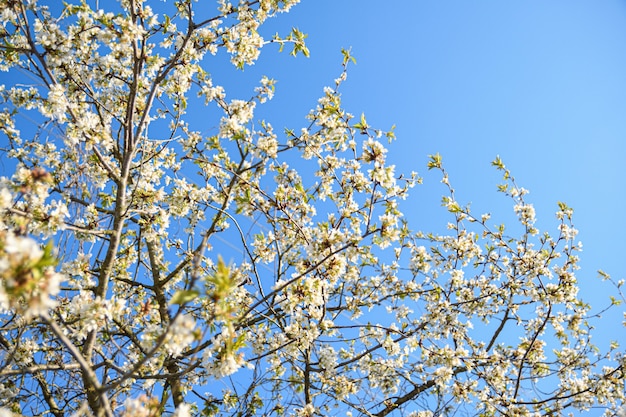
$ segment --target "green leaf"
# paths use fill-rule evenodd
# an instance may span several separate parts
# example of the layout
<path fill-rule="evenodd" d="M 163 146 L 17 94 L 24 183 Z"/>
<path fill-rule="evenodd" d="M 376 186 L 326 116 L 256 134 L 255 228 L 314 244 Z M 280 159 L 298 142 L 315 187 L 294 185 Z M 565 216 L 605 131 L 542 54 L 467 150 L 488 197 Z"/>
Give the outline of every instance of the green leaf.
<path fill-rule="evenodd" d="M 490 163 L 498 169 L 505 169 L 505 167 L 500 157 L 498 156 L 497 155 L 496 159 Z"/>
<path fill-rule="evenodd" d="M 350 51 L 349 49 L 347 50 L 343 48 L 342 47 L 341 53 L 342 51 L 343 59 L 343 64 L 344 66 L 350 61 L 356 64 L 356 59 L 352 56 Z"/>
<path fill-rule="evenodd" d="M 305 40 L 307 36 L 306 34 L 293 27 L 291 33 L 287 39 L 291 40 L 294 44 L 291 53 L 292 56 L 296 56 L 299 52 L 303 54 L 307 59 L 310 55 L 309 51 L 305 44 Z"/>
<path fill-rule="evenodd" d="M 186 304 L 198 297 L 199 292 L 195 290 L 180 290 L 175 293 L 169 303 L 171 305 L 177 304 L 179 305 Z"/>
<path fill-rule="evenodd" d="M 359 129 L 360 129 L 362 135 L 363 134 L 367 134 L 368 125 L 365 118 L 364 113 L 362 113 L 360 119 L 360 120 L 358 123 L 354 124 L 354 128 Z"/>
<path fill-rule="evenodd" d="M 392 126 L 390 129 L 385 135 L 388 139 L 389 143 L 390 143 L 396 138 L 395 133 L 394 131 L 396 126 L 394 125 L 392 125 Z"/>
<path fill-rule="evenodd" d="M 438 153 L 434 155 L 429 155 L 429 159 L 430 159 L 427 165 L 428 169 L 439 168 L 439 170 L 442 166 L 442 159 L 441 155 Z"/>

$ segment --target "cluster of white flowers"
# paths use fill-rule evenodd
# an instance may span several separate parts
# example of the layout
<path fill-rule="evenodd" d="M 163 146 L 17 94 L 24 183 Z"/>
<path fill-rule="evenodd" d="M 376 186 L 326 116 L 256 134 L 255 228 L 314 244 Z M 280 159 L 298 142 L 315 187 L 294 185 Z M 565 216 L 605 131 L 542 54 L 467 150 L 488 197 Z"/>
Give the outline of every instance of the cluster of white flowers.
<path fill-rule="evenodd" d="M 415 246 L 411 248 L 411 256 L 410 269 L 412 273 L 416 275 L 420 272 L 426 274 L 429 272 L 431 265 L 430 263 L 432 259 L 426 248 L 423 246 Z"/>
<path fill-rule="evenodd" d="M 138 398 L 127 398 L 123 405 L 123 410 L 121 414 L 122 417 L 153 417 L 156 415 L 159 405 L 157 397 L 150 397 L 143 395 Z"/>
<path fill-rule="evenodd" d="M 238 13 L 239 23 L 230 28 L 223 36 L 226 49 L 231 55 L 231 62 L 237 67 L 242 68 L 246 65 L 252 65 L 256 61 L 260 54 L 260 50 L 264 43 L 263 37 L 258 33 L 259 21 L 255 19 L 255 14 L 243 6 Z"/>
<path fill-rule="evenodd" d="M 309 403 L 310 404 L 307 404 L 303 407 L 296 410 L 296 412 L 295 416 L 300 417 L 312 417 L 315 415 L 316 411 L 314 405 Z"/>
<path fill-rule="evenodd" d="M 209 363 L 211 364 L 205 368 L 214 378 L 219 379 L 230 376 L 239 370 L 246 363 L 240 355 L 227 355 L 218 359 Z"/>
<path fill-rule="evenodd" d="M 336 374 L 335 368 L 337 364 L 338 360 L 337 352 L 330 346 L 322 346 L 319 350 L 318 356 L 319 358 L 319 365 L 323 370 L 327 377 L 331 376 Z"/>
<path fill-rule="evenodd" d="M 205 103 L 209 104 L 208 103 L 215 100 L 223 100 L 225 96 L 224 89 L 222 86 L 214 86 L 211 79 L 205 79 L 200 90 L 199 94 L 205 98 Z"/>
<path fill-rule="evenodd" d="M 180 314 L 171 323 L 167 329 L 167 333 L 163 330 L 161 326 L 157 324 L 149 324 L 141 335 L 143 346 L 148 349 L 152 348 L 155 342 L 162 339 L 162 346 L 166 353 L 173 357 L 178 357 L 187 349 L 189 349 L 192 343 L 197 340 L 196 327 L 194 319 L 188 315 Z"/>
<path fill-rule="evenodd" d="M 366 163 L 370 163 L 373 162 L 377 165 L 383 165 L 385 161 L 385 157 L 387 150 L 380 142 L 372 138 L 368 138 L 363 144 L 363 153 L 361 157 L 361 160 Z"/>
<path fill-rule="evenodd" d="M 578 230 L 564 223 L 560 225 L 559 224 L 559 229 L 561 232 L 564 239 L 569 240 L 574 240 L 578 233 Z"/>
<path fill-rule="evenodd" d="M 69 104 L 66 95 L 65 88 L 59 84 L 54 84 L 50 86 L 47 99 L 42 106 L 41 111 L 44 116 L 50 117 L 62 122 L 66 120 L 66 112 Z"/>
<path fill-rule="evenodd" d="M 186 403 L 181 403 L 176 409 L 173 415 L 173 417 L 191 417 L 191 407 L 190 405 Z"/>
<path fill-rule="evenodd" d="M 29 237 L 17 235 L 10 231 L 0 231 L 0 307 L 4 309 L 14 309 L 21 312 L 28 318 L 42 315 L 46 316 L 49 310 L 57 304 L 52 297 L 59 293 L 59 285 L 63 279 L 62 275 L 54 271 L 50 266 L 51 254 L 45 252 L 35 240 Z"/>
<path fill-rule="evenodd" d="M 35 32 L 35 39 L 39 45 L 48 50 L 54 50 L 58 53 L 68 52 L 69 48 L 69 43 L 67 38 L 56 23 L 48 21 L 44 22 L 36 18 L 32 26 Z"/>
<path fill-rule="evenodd" d="M 278 149 L 278 142 L 275 135 L 271 131 L 266 135 L 259 136 L 257 143 L 257 149 L 267 156 L 269 158 L 276 158 Z"/>
<path fill-rule="evenodd" d="M 528 226 L 532 226 L 535 221 L 535 210 L 532 204 L 518 204 L 513 207 L 515 212 L 519 217 L 521 223 Z"/>
<path fill-rule="evenodd" d="M 79 294 L 72 298 L 69 305 L 69 310 L 72 314 L 77 316 L 76 327 L 73 336 L 81 340 L 85 339 L 88 334 L 104 327 L 108 322 L 114 318 L 118 319 L 127 311 L 126 304 L 126 300 L 119 298 L 104 299 L 100 297 L 94 297 L 92 292 L 88 291 L 80 291 Z"/>
<path fill-rule="evenodd" d="M 16 417 L 16 414 L 5 408 L 0 408 L 0 417 Z M 0 391 L 1 393 L 1 389 Z"/>
<path fill-rule="evenodd" d="M 227 109 L 227 116 L 223 118 L 220 127 L 220 137 L 229 138 L 240 133 L 245 129 L 245 125 L 252 119 L 256 103 L 254 101 L 232 100 Z"/>
<path fill-rule="evenodd" d="M 220 379 L 231 375 L 238 371 L 241 367 L 246 366 L 253 367 L 246 362 L 243 353 L 235 352 L 232 346 L 232 341 L 236 339 L 237 335 L 232 328 L 225 326 L 220 334 L 212 340 L 211 348 L 204 351 L 202 357 L 203 367 L 210 375 L 217 379 Z"/>

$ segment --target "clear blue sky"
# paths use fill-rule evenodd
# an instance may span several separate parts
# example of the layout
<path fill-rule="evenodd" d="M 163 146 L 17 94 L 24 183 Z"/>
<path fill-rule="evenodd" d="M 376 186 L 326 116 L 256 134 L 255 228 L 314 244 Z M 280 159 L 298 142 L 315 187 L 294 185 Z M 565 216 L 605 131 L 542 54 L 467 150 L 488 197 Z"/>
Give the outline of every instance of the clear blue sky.
<path fill-rule="evenodd" d="M 626 202 L 626 2 L 622 0 L 488 1 L 440 0 L 436 1 L 304 0 L 296 7 L 264 27 L 266 39 L 277 30 L 286 34 L 292 25 L 309 34 L 310 59 L 276 54 L 276 46 L 267 46 L 256 66 L 246 68 L 240 76 L 222 78 L 216 68 L 216 82 L 227 86 L 228 98 L 247 97 L 262 74 L 278 79 L 276 98 L 265 108 L 274 127 L 303 127 L 305 114 L 314 106 L 324 87 L 340 74 L 341 48 L 350 48 L 357 59 L 342 90 L 345 109 L 358 116 L 363 111 L 371 125 L 386 129 L 395 123 L 398 140 L 391 145 L 389 158 L 401 172 L 419 171 L 426 184 L 413 190 L 413 196 L 403 208 L 413 227 L 429 230 L 442 228 L 447 220 L 438 208 L 442 189 L 437 175 L 426 171 L 427 154 L 441 153 L 460 202 L 471 202 L 475 212 L 492 212 L 494 221 L 509 218 L 512 210 L 505 198 L 495 191 L 501 176 L 489 164 L 499 154 L 520 185 L 532 191 L 528 200 L 536 206 L 540 227 L 555 231 L 556 201 L 566 201 L 575 211 L 574 223 L 584 246 L 578 275 L 584 299 L 599 307 L 606 304 L 609 286 L 597 286 L 596 269 L 603 269 L 617 279 L 626 277 L 623 243 L 626 227 L 623 212 Z M 626 342 L 620 309 L 600 330 Z"/>

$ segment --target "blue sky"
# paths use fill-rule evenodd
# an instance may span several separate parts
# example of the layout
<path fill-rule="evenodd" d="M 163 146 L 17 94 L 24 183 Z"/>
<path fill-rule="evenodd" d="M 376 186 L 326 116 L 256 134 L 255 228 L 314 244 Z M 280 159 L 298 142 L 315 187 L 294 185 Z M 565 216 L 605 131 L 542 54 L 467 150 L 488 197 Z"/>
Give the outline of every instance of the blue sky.
<path fill-rule="evenodd" d="M 579 274 L 583 297 L 597 307 L 605 306 L 611 287 L 598 285 L 596 270 L 603 269 L 617 279 L 626 277 L 622 244 L 626 228 L 621 212 L 626 201 L 626 2 L 614 0 L 590 1 L 419 1 L 317 0 L 305 1 L 264 28 L 267 39 L 276 31 L 284 33 L 294 26 L 307 33 L 311 58 L 276 55 L 274 46 L 267 46 L 256 66 L 246 68 L 243 75 L 220 81 L 232 99 L 241 91 L 245 98 L 262 74 L 278 79 L 276 97 L 266 108 L 273 126 L 302 127 L 306 113 L 314 106 L 324 86 L 331 85 L 340 72 L 341 48 L 350 48 L 357 60 L 342 88 L 344 108 L 357 116 L 364 111 L 369 124 L 384 129 L 396 124 L 397 141 L 390 146 L 389 160 L 396 164 L 399 172 L 419 171 L 426 184 L 415 189 L 403 210 L 415 229 L 434 230 L 443 228 L 447 220 L 438 206 L 443 191 L 437 173 L 426 171 L 427 155 L 441 153 L 460 202 L 471 202 L 476 213 L 492 212 L 494 221 L 511 219 L 512 208 L 496 188 L 502 177 L 489 163 L 499 154 L 520 185 L 532 191 L 527 199 L 536 206 L 540 228 L 555 232 L 557 201 L 564 201 L 575 210 L 574 222 L 584 246 Z M 626 342 L 620 310 L 599 331 Z"/>

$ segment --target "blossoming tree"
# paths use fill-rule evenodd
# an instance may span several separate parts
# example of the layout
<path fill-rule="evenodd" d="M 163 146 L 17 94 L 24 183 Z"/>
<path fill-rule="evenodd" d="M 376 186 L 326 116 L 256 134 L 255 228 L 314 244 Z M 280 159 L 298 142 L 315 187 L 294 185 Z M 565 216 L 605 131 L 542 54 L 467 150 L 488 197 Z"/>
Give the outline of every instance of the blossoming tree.
<path fill-rule="evenodd" d="M 443 201 L 449 219 L 447 235 L 411 231 L 398 203 L 420 178 L 398 174 L 387 161 L 384 143 L 395 135 L 369 126 L 364 116 L 355 119 L 342 108 L 339 91 L 352 57 L 344 50 L 343 71 L 309 114 L 307 127 L 276 132 L 269 122 L 255 119 L 254 109 L 273 97 L 274 80 L 263 77 L 249 99 L 230 99 L 209 72 L 213 56 L 223 48 L 238 69 L 254 63 L 264 45 L 274 43 L 306 56 L 305 35 L 297 30 L 265 40 L 258 29 L 268 19 L 289 10 L 298 0 L 219 2 L 122 0 L 114 5 L 89 0 L 54 4 L 35 0 L 0 0 L 0 64 L 5 82 L 0 88 L 0 141 L 5 173 L 0 182 L 0 402 L 4 414 L 65 416 L 252 415 L 413 415 L 545 416 L 601 407 L 612 416 L 624 402 L 624 360 L 616 343 L 604 353 L 592 346 L 590 307 L 578 298 L 576 277 L 578 244 L 569 206 L 559 203 L 554 234 L 538 231 L 533 208 L 500 159 L 493 161 L 505 178 L 500 190 L 511 202 L 520 223 L 507 228 L 457 202 L 439 155 L 432 156 L 427 168 L 440 170 L 448 191 Z M 199 122 L 185 113 L 189 105 L 205 105 L 219 112 L 217 134 L 205 135 Z"/>

